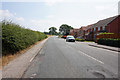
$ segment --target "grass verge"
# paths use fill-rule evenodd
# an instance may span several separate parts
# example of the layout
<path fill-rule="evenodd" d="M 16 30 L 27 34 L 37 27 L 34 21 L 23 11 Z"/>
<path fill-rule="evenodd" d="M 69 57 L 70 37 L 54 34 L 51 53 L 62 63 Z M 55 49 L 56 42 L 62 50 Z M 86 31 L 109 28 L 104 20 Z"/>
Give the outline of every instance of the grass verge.
<path fill-rule="evenodd" d="M 40 41 L 39 41 L 27 48 L 23 50 L 19 51 L 14 54 L 10 54 L 2 56 L 2 58 L 0 58 L 0 63 L 3 63 L 1 64 L 0 65 L 0 69 L 2 69 L 2 67 L 3 67 L 9 63 L 11 61 L 23 54 L 34 46 L 38 44 L 42 41 L 44 41 L 42 40 Z"/>

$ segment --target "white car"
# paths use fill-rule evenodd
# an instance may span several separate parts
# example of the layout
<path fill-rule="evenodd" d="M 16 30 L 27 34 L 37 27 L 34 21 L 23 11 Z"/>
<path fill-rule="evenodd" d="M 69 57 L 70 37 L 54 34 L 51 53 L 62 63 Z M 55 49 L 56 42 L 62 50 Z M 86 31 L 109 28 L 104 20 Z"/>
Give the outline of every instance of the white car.
<path fill-rule="evenodd" d="M 75 42 L 75 38 L 72 36 L 67 36 L 66 38 L 66 42 Z"/>

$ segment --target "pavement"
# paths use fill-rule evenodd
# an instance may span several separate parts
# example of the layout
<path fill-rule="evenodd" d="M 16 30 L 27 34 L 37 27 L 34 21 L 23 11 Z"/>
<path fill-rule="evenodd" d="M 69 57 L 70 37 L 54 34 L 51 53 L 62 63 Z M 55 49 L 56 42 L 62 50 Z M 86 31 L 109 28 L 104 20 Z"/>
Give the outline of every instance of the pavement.
<path fill-rule="evenodd" d="M 41 41 L 41 42 L 34 46 L 23 54 L 10 62 L 10 63 L 5 66 L 4 67 L 1 71 L 0 69 L 0 72 L 2 72 L 2 78 L 20 78 L 23 74 L 26 69 L 27 69 L 30 64 L 30 63 L 42 48 L 44 44 L 47 40 L 46 38 L 45 40 Z"/>
<path fill-rule="evenodd" d="M 112 50 L 113 51 L 120 52 L 120 48 L 114 47 L 103 45 L 98 44 L 93 42 L 88 42 L 87 44 L 91 46 L 92 46 L 105 49 Z"/>
<path fill-rule="evenodd" d="M 88 45 L 88 43 L 80 42 L 66 42 L 65 39 L 58 38 L 54 36 L 50 38 L 49 38 L 47 42 L 45 44 L 41 50 L 37 55 L 31 62 L 28 68 L 25 70 L 23 76 L 22 74 L 22 78 L 118 78 L 118 67 L 120 67 L 118 64 L 118 52 L 105 49 L 91 46 Z"/>

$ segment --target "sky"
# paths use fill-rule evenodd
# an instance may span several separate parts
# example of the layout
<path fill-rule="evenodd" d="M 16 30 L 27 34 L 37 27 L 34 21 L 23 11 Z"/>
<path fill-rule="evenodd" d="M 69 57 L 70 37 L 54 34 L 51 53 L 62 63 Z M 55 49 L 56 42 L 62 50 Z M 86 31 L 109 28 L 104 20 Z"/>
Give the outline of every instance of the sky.
<path fill-rule="evenodd" d="M 49 31 L 48 29 L 51 27 L 56 27 L 59 31 L 59 27 L 63 24 L 67 24 L 73 27 L 74 28 L 80 28 L 81 26 L 85 26 L 96 23 L 96 22 L 100 20 L 118 15 L 118 4 L 119 0 L 19 0 L 2 0 L 2 1 L 0 4 L 2 4 L 2 6 L 0 9 L 0 20 L 6 19 L 16 23 L 22 26 L 23 27 L 38 31 L 44 32 L 45 31 Z"/>

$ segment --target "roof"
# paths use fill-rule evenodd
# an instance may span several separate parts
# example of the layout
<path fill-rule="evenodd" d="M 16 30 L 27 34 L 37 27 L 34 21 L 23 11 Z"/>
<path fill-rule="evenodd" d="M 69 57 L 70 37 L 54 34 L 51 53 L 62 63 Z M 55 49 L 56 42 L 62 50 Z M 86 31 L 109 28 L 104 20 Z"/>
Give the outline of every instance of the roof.
<path fill-rule="evenodd" d="M 95 24 L 90 24 L 92 25 L 88 25 L 86 28 L 87 31 L 88 29 L 94 27 Z"/>
<path fill-rule="evenodd" d="M 79 29 L 86 30 L 88 28 L 85 26 L 83 26 Z"/>
<path fill-rule="evenodd" d="M 73 31 L 76 32 L 80 30 L 78 28 L 74 28 Z"/>
<path fill-rule="evenodd" d="M 112 17 L 98 21 L 95 25 L 94 23 L 94 27 L 98 27 L 107 25 L 108 24 L 116 18 L 119 16 L 115 16 L 113 17 Z"/>

